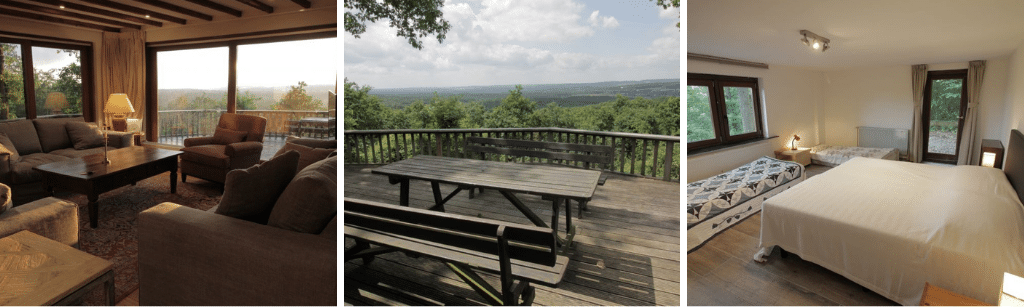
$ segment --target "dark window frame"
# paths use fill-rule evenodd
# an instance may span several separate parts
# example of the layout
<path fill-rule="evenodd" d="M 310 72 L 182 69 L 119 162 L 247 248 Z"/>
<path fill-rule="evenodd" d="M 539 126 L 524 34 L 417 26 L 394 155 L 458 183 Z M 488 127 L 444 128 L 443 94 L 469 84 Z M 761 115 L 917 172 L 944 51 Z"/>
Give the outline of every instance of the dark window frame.
<path fill-rule="evenodd" d="M 50 38 L 38 36 L 31 36 L 39 39 L 18 38 L 5 36 L 0 36 L 0 43 L 15 44 L 20 45 L 23 74 L 25 107 L 25 117 L 12 120 L 31 119 L 38 118 L 36 102 L 36 87 L 34 75 L 35 71 L 32 51 L 32 47 L 39 47 L 55 49 L 69 49 L 79 51 L 81 60 L 79 64 L 81 68 L 82 86 L 82 115 L 85 120 L 91 122 L 96 121 L 93 106 L 94 101 L 93 47 L 91 42 L 84 42 L 80 44 L 56 42 L 64 40 L 59 38 Z M 8 33 L 14 35 L 19 35 L 15 33 Z"/>
<path fill-rule="evenodd" d="M 711 99 L 711 111 L 715 137 L 711 139 L 687 143 L 687 151 L 721 146 L 747 143 L 752 140 L 765 138 L 762 115 L 763 104 L 760 99 L 759 83 L 757 78 L 708 74 L 688 73 L 687 85 L 709 86 L 709 99 Z M 724 92 L 724 87 L 748 87 L 752 89 L 752 99 L 754 114 L 756 122 L 756 130 L 749 133 L 734 135 L 729 134 L 727 109 Z"/>
<path fill-rule="evenodd" d="M 963 126 L 965 122 L 964 117 L 966 113 L 968 103 L 967 98 L 967 81 L 968 69 L 957 69 L 955 70 L 948 70 L 928 71 L 927 76 L 924 95 L 924 102 L 922 108 L 922 127 L 924 134 L 922 145 L 923 161 L 951 164 L 955 164 L 958 162 Z M 931 107 L 932 80 L 948 80 L 950 79 L 962 79 L 960 110 L 960 115 L 958 118 L 958 128 L 954 154 L 941 154 L 928 152 L 928 142 L 930 137 Z"/>

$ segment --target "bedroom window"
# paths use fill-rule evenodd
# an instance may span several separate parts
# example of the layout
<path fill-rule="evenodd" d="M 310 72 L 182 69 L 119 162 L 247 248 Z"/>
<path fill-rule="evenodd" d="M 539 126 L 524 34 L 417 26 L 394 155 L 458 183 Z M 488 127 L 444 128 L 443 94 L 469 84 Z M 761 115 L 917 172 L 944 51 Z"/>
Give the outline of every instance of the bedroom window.
<path fill-rule="evenodd" d="M 700 149 L 738 143 L 745 141 L 764 137 L 762 128 L 760 111 L 761 107 L 758 95 L 757 79 L 753 78 L 691 73 L 688 77 L 687 86 L 687 136 L 688 150 Z"/>

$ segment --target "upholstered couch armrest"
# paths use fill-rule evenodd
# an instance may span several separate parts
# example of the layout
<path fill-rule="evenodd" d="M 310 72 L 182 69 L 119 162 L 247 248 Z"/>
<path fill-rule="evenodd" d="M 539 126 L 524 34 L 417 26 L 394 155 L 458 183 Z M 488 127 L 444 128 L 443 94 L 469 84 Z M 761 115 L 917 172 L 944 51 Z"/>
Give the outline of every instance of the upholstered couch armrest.
<path fill-rule="evenodd" d="M 10 155 L 9 153 L 0 153 L 0 183 L 8 184 L 9 185 L 13 184 L 12 175 L 11 171 L 13 167 Z"/>
<path fill-rule="evenodd" d="M 225 155 L 232 157 L 239 157 L 251 155 L 255 155 L 258 157 L 261 153 L 264 145 L 260 142 L 239 142 L 226 145 L 225 151 Z"/>
<path fill-rule="evenodd" d="M 188 138 L 184 139 L 183 143 L 184 147 L 189 147 L 205 145 L 213 144 L 213 136 L 207 136 L 205 137 L 198 137 Z"/>
<path fill-rule="evenodd" d="M 27 230 L 36 234 L 70 246 L 78 246 L 79 236 L 79 221 L 77 204 L 51 197 L 48 197 L 11 208 L 0 214 L 0 237 L 4 237 L 23 230 Z"/>
<path fill-rule="evenodd" d="M 162 203 L 139 214 L 139 258 L 140 304 L 145 305 L 335 305 L 337 301 L 337 241 L 317 235 L 294 232 L 169 203 Z"/>
<path fill-rule="evenodd" d="M 107 145 L 111 147 L 120 148 L 125 148 L 134 145 L 134 139 L 133 141 L 134 132 L 107 131 Z"/>

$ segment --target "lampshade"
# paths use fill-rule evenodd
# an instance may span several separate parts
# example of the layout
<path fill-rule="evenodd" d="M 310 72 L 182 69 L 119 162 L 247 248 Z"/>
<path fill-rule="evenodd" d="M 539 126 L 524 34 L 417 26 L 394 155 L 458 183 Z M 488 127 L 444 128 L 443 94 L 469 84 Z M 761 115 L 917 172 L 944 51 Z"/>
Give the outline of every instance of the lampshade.
<path fill-rule="evenodd" d="M 122 93 L 116 93 L 110 95 L 105 105 L 103 113 L 119 114 L 123 114 L 135 112 L 135 111 L 131 103 L 126 94 Z"/>
<path fill-rule="evenodd" d="M 799 136 L 794 134 L 793 137 L 793 139 L 791 143 L 791 150 L 796 150 L 797 148 L 795 144 L 796 141 L 800 141 L 800 137 Z"/>
<path fill-rule="evenodd" d="M 52 92 L 48 94 L 48 95 L 44 105 L 45 109 L 57 111 L 61 110 L 67 106 L 67 102 L 66 97 L 63 93 L 59 92 Z"/>
<path fill-rule="evenodd" d="M 991 167 L 995 167 L 996 153 L 988 152 L 984 152 L 982 158 L 981 166 Z"/>
<path fill-rule="evenodd" d="M 1002 284 L 998 302 L 998 306 L 1024 306 L 1024 282 L 1024 278 L 1015 275 L 1004 271 L 1004 279 Z"/>

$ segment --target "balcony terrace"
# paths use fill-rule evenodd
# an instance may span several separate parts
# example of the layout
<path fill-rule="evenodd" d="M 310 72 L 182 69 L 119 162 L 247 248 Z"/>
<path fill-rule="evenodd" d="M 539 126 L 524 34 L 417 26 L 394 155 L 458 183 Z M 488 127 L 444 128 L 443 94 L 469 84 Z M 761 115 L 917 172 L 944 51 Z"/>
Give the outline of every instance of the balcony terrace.
<path fill-rule="evenodd" d="M 373 168 L 420 154 L 465 157 L 460 141 L 469 135 L 610 145 L 616 148 L 615 162 L 604 172 L 610 175 L 605 185 L 599 186 L 582 217 L 572 219 L 577 228 L 574 247 L 567 250 L 570 261 L 567 272 L 556 289 L 537 285 L 535 305 L 680 305 L 680 228 L 679 137 L 590 131 L 554 128 L 527 128 L 523 129 L 482 129 L 345 131 L 344 197 L 399 204 L 399 187 L 388 183 L 388 177 L 369 173 Z M 345 305 L 480 305 L 486 302 L 442 263 L 422 257 L 411 258 L 402 253 L 383 254 L 367 266 L 357 259 L 345 263 L 344 299 Z M 529 220 L 496 191 L 487 191 L 470 200 L 464 192 L 445 204 L 446 212 L 531 225 Z M 429 182 L 413 180 L 410 186 L 410 207 L 425 208 L 434 202 Z M 550 202 L 533 195 L 518 195 L 526 206 L 545 219 L 551 215 Z M 528 163 L 566 164 L 563 161 L 496 157 L 501 160 Z M 490 284 L 500 284 L 496 275 L 480 272 Z M 442 184 L 441 191 L 451 191 L 456 187 Z M 346 238 L 345 247 L 350 249 L 356 242 Z"/>

